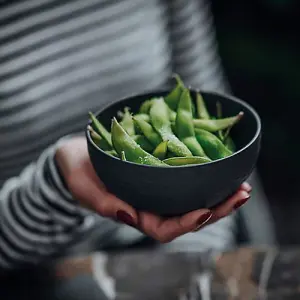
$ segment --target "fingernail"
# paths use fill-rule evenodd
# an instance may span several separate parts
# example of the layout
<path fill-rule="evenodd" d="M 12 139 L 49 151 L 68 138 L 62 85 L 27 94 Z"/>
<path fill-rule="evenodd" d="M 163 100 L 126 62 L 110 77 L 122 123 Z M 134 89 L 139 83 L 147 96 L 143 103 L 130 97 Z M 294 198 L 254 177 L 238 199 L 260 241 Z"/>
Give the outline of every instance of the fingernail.
<path fill-rule="evenodd" d="M 242 185 L 244 190 L 248 192 L 249 194 L 252 190 L 252 186 L 247 182 L 244 182 Z"/>
<path fill-rule="evenodd" d="M 212 211 L 209 211 L 207 212 L 201 216 L 199 218 L 197 221 L 197 225 L 195 229 L 193 230 L 196 231 L 197 231 L 210 220 L 213 215 Z"/>
<path fill-rule="evenodd" d="M 234 210 L 238 209 L 240 207 L 246 203 L 249 199 L 251 197 L 249 194 L 248 196 L 238 201 L 234 206 Z"/>
<path fill-rule="evenodd" d="M 122 210 L 118 210 L 120 211 L 117 211 L 116 216 L 119 221 L 124 223 L 130 226 L 135 227 L 136 225 L 134 220 L 132 216 L 126 212 Z"/>

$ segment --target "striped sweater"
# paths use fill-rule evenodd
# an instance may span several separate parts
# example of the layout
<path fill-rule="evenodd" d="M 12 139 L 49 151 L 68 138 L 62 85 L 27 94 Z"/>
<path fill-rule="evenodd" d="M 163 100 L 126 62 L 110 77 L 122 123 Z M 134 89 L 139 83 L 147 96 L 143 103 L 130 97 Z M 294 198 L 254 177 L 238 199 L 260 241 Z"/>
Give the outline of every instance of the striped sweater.
<path fill-rule="evenodd" d="M 103 105 L 127 95 L 166 86 L 172 72 L 178 72 L 187 84 L 205 89 L 222 91 L 226 89 L 217 50 L 209 4 L 203 0 L 20 0 L 0 1 L 0 203 L 0 267 L 13 268 L 25 263 L 36 263 L 53 254 L 73 240 L 75 235 L 86 223 L 88 216 L 76 205 L 61 179 L 54 160 L 55 150 L 59 139 L 73 133 L 82 131 L 87 120 L 87 111 L 99 109 Z M 226 248 L 234 242 L 233 234 L 234 220 L 230 217 L 195 234 L 204 247 Z M 109 223 L 117 238 L 129 242 L 129 228 L 115 224 L 109 220 L 101 219 L 102 229 Z M 177 240 L 187 242 L 194 237 L 187 235 Z M 137 233 L 136 238 L 142 234 Z"/>

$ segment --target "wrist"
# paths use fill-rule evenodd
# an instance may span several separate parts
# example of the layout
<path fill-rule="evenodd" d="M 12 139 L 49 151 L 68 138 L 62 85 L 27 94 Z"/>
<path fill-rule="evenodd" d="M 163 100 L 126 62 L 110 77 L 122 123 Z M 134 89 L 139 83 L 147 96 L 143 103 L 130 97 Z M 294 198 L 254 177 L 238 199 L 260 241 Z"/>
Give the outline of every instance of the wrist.
<path fill-rule="evenodd" d="M 85 137 L 80 134 L 70 134 L 60 139 L 56 144 L 54 157 L 54 161 L 58 172 L 65 186 L 68 187 L 68 183 L 71 176 L 72 176 L 72 172 L 70 171 L 69 170 L 68 162 L 71 157 L 68 157 L 73 155 L 74 154 L 67 150 L 74 147 L 74 143 L 85 144 L 86 144 Z"/>

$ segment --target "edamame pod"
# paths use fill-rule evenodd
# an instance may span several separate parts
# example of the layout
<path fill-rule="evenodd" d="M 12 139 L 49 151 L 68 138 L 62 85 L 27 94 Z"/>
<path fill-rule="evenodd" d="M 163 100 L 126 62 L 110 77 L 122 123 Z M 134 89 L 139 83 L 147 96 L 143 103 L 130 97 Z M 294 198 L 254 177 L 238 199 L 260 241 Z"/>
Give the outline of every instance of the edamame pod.
<path fill-rule="evenodd" d="M 169 119 L 168 108 L 163 98 L 161 98 L 152 103 L 150 111 L 150 116 L 151 122 L 154 128 L 160 135 L 163 141 L 168 141 L 168 149 L 172 152 L 178 156 L 192 156 L 192 154 L 185 144 L 180 141 L 173 133 L 171 128 L 171 124 Z"/>
<path fill-rule="evenodd" d="M 168 151 L 167 150 L 166 158 L 171 158 L 176 157 L 178 156 L 175 156 L 172 152 Z"/>
<path fill-rule="evenodd" d="M 90 112 L 89 114 L 92 121 L 92 125 L 94 126 L 94 130 L 109 144 L 109 146 L 113 147 L 112 146 L 111 135 L 101 123 L 93 114 L 93 113 Z"/>
<path fill-rule="evenodd" d="M 242 117 L 244 113 L 242 112 L 239 113 L 239 114 L 233 117 L 231 117 L 220 119 L 211 120 L 201 119 L 194 119 L 193 122 L 195 128 L 198 128 L 203 129 L 210 132 L 214 132 L 225 129 L 236 124 Z"/>
<path fill-rule="evenodd" d="M 144 150 L 131 138 L 114 117 L 112 124 L 112 141 L 114 148 L 120 157 L 121 157 L 123 150 L 126 156 L 127 161 L 128 161 L 145 165 L 158 166 L 166 166 L 166 164 L 161 161 Z"/>
<path fill-rule="evenodd" d="M 150 110 L 152 103 L 153 99 L 149 100 L 147 100 L 142 103 L 140 107 L 139 112 L 141 114 L 148 114 Z"/>
<path fill-rule="evenodd" d="M 174 74 L 173 77 L 176 81 L 176 87 L 165 97 L 165 101 L 171 110 L 175 111 L 177 110 L 178 102 L 182 92 L 185 87 L 184 84 L 180 78 L 178 74 Z"/>
<path fill-rule="evenodd" d="M 108 150 L 104 152 L 107 153 L 107 154 L 115 157 L 119 157 L 115 150 Z"/>
<path fill-rule="evenodd" d="M 222 140 L 224 144 L 227 148 L 233 152 L 236 150 L 235 144 L 234 143 L 232 139 L 229 134 L 230 134 L 231 128 L 232 130 L 233 125 L 229 127 L 228 127 L 224 134 L 223 133 L 223 138 Z"/>
<path fill-rule="evenodd" d="M 229 136 L 223 141 L 225 142 L 223 142 L 226 147 L 231 151 L 234 152 L 236 151 L 236 147 L 234 142 L 230 136 Z"/>
<path fill-rule="evenodd" d="M 218 101 L 217 100 L 216 104 L 217 118 L 220 119 L 221 119 L 223 114 L 222 113 L 222 106 L 220 102 Z"/>
<path fill-rule="evenodd" d="M 148 123 L 150 122 L 150 116 L 147 114 L 137 114 L 133 116 L 133 119 L 135 118 L 135 119 L 144 121 Z M 133 121 L 135 129 L 136 134 L 143 134 L 143 133 L 140 129 L 136 122 L 133 120 Z"/>
<path fill-rule="evenodd" d="M 192 102 L 189 90 L 185 89 L 182 93 L 179 102 L 177 112 L 176 121 L 175 121 L 177 137 L 189 148 L 193 155 L 198 156 L 207 156 L 195 137 L 195 134 L 193 122 L 192 107 Z"/>
<path fill-rule="evenodd" d="M 235 152 L 236 148 L 234 143 L 232 139 L 229 135 L 230 131 L 232 127 L 233 126 L 231 126 L 227 128 L 225 134 L 222 130 L 218 131 L 218 135 L 220 139 L 227 148 L 228 149 L 233 152 Z M 220 120 L 222 117 L 222 106 L 220 102 L 218 102 L 216 104 L 217 112 L 217 116 Z"/>
<path fill-rule="evenodd" d="M 175 122 L 176 118 L 176 112 L 170 109 L 168 110 L 169 114 L 169 118 L 171 122 Z"/>
<path fill-rule="evenodd" d="M 177 136 L 176 130 L 176 126 L 175 121 L 173 122 L 171 122 L 171 128 L 173 133 Z"/>
<path fill-rule="evenodd" d="M 168 158 L 162 161 L 168 165 L 173 166 L 177 166 L 192 165 L 196 165 L 206 163 L 211 161 L 208 158 L 204 157 L 190 156 L 192 157 L 178 157 Z"/>
<path fill-rule="evenodd" d="M 165 159 L 167 154 L 168 145 L 168 141 L 164 141 L 160 143 L 155 149 L 153 153 L 153 157 L 154 156 L 161 160 Z"/>
<path fill-rule="evenodd" d="M 220 119 L 221 119 L 223 114 L 222 113 L 222 106 L 220 102 L 218 101 L 216 102 L 217 118 Z M 217 134 L 221 140 L 222 141 L 223 141 L 224 135 L 223 136 L 223 131 L 221 130 L 220 129 L 217 133 Z"/>
<path fill-rule="evenodd" d="M 210 119 L 210 116 L 206 107 L 206 105 L 202 96 L 198 91 L 196 94 L 196 99 L 197 115 L 199 119 Z"/>
<path fill-rule="evenodd" d="M 142 120 L 149 123 L 150 121 L 150 116 L 148 114 L 138 113 L 140 114 L 136 114 L 132 117 L 139 120 Z"/>
<path fill-rule="evenodd" d="M 120 123 L 121 126 L 125 129 L 127 133 L 131 136 L 135 135 L 135 129 L 134 124 L 131 113 L 130 112 L 128 107 L 125 107 L 123 117 Z"/>
<path fill-rule="evenodd" d="M 97 146 L 101 149 L 105 151 L 106 150 L 111 150 L 112 148 L 95 130 L 89 125 L 88 124 L 88 129 L 90 133 L 92 139 Z"/>
<path fill-rule="evenodd" d="M 196 135 L 196 137 L 198 141 L 201 145 L 207 155 L 213 160 L 215 160 L 223 158 L 231 155 L 232 153 L 222 142 L 218 137 L 211 133 L 205 130 L 201 129 L 195 129 Z"/>
<path fill-rule="evenodd" d="M 126 156 L 124 151 L 122 151 L 121 154 L 121 159 L 122 161 L 126 161 Z"/>
<path fill-rule="evenodd" d="M 156 147 L 162 142 L 162 138 L 160 136 L 155 130 L 152 126 L 152 125 L 139 118 L 136 118 L 136 116 L 134 116 L 133 119 L 136 125 L 153 146 Z"/>
<path fill-rule="evenodd" d="M 141 135 L 136 135 L 132 137 L 136 142 L 138 144 L 142 147 L 141 148 L 148 152 L 152 152 L 153 151 L 155 147 L 149 142 L 145 136 Z"/>

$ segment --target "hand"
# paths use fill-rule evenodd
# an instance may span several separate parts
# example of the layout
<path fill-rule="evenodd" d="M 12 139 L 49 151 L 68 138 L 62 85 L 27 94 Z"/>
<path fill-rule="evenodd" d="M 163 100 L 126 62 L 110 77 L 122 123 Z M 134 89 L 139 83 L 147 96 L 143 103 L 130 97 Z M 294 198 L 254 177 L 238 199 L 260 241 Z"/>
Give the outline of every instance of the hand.
<path fill-rule="evenodd" d="M 245 203 L 250 198 L 251 186 L 246 183 L 242 184 L 239 190 L 229 199 L 224 203 L 212 210 L 204 209 L 200 209 L 189 213 L 181 217 L 177 217 L 166 219 L 147 212 L 138 212 L 132 207 L 107 191 L 104 185 L 97 176 L 93 168 L 89 158 L 86 141 L 84 137 L 77 137 L 69 140 L 62 145 L 57 151 L 55 156 L 60 170 L 70 191 L 74 198 L 78 200 L 81 205 L 94 211 L 102 216 L 114 219 L 137 228 L 147 235 L 161 242 L 169 242 L 181 235 L 193 231 L 198 230 L 204 226 L 213 223 L 226 216 Z"/>

